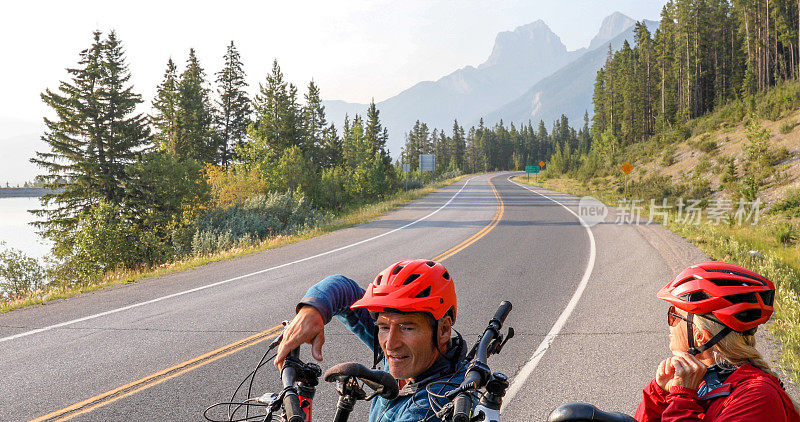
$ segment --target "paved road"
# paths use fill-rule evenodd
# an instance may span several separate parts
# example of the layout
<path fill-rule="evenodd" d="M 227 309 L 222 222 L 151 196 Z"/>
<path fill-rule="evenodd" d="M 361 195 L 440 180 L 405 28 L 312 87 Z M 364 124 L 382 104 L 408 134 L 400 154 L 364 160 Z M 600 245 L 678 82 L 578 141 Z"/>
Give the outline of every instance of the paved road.
<path fill-rule="evenodd" d="M 433 193 L 375 221 L 280 248 L 179 273 L 0 315 L 0 414 L 3 420 L 30 420 L 70 406 L 80 411 L 73 420 L 201 420 L 202 410 L 211 403 L 227 400 L 235 386 L 260 359 L 268 341 L 249 347 L 218 349 L 267 330 L 293 315 L 296 302 L 310 286 L 328 274 L 343 273 L 365 286 L 379 270 L 399 259 L 414 257 L 432 258 L 450 250 L 443 262 L 458 283 L 459 317 L 456 326 L 471 345 L 503 298 L 515 304 L 507 322 L 518 334 L 489 364 L 513 377 L 514 396 L 503 410 L 507 420 L 543 420 L 556 405 L 572 401 L 590 401 L 610 410 L 632 412 L 657 363 L 667 354 L 667 331 L 662 304 L 654 294 L 680 267 L 704 259 L 700 253 L 681 239 L 656 226 L 613 225 L 613 214 L 603 223 L 587 229 L 569 209 L 576 210 L 578 198 L 513 183 L 506 173 L 471 177 Z M 371 362 L 371 353 L 335 321 L 327 327 L 323 369 L 342 361 Z M 316 420 L 330 420 L 337 397 L 331 385 L 320 385 L 315 403 Z M 277 373 L 266 366 L 257 389 L 277 389 Z M 367 404 L 361 403 L 351 420 L 366 420 Z M 471 238 L 475 241 L 452 255 L 452 248 Z M 138 380 L 159 373 L 151 382 Z M 191 361 L 215 350 L 216 354 Z"/>

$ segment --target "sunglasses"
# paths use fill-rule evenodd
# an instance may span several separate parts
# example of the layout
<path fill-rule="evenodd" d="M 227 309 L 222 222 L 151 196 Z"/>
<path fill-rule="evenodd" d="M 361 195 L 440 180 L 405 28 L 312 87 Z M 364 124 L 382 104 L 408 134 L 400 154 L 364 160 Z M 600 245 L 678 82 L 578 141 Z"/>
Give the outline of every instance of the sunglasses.
<path fill-rule="evenodd" d="M 689 320 L 687 318 L 680 315 L 676 313 L 676 308 L 673 304 L 668 310 L 667 315 L 667 321 L 669 325 L 669 326 L 673 327 L 677 325 L 679 319 L 687 322 L 688 324 Z"/>

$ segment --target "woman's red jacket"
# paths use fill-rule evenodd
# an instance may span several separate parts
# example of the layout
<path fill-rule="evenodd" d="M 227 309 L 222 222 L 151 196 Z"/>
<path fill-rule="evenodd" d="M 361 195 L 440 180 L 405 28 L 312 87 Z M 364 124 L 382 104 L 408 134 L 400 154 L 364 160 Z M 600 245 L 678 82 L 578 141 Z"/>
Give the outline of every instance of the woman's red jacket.
<path fill-rule="evenodd" d="M 698 398 L 696 390 L 675 386 L 667 393 L 657 385 L 656 381 L 652 380 L 643 391 L 643 399 L 636 411 L 635 418 L 638 422 L 716 421 L 737 422 L 741 421 L 800 422 L 800 417 L 787 394 L 781 386 L 778 379 L 747 363 L 731 373 L 721 386 L 709 392 L 702 398 Z"/>

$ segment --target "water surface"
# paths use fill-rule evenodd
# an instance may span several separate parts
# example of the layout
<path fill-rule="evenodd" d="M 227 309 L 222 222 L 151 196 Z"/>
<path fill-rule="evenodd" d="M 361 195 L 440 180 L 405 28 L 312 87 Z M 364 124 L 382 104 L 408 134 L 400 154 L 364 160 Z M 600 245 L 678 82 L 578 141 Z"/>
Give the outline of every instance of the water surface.
<path fill-rule="evenodd" d="M 29 224 L 37 219 L 28 210 L 41 208 L 39 197 L 1 197 L 0 202 L 0 241 L 4 241 L 7 247 L 19 249 L 29 256 L 37 258 L 42 258 L 49 253 L 52 243 L 43 239 L 36 233 L 36 229 Z"/>

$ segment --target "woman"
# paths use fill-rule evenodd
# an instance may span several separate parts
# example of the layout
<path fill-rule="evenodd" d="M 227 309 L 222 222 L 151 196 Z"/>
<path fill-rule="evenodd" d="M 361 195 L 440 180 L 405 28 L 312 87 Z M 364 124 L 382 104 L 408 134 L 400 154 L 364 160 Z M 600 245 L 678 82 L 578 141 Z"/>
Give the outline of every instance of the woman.
<path fill-rule="evenodd" d="M 766 322 L 773 312 L 774 286 L 772 282 L 756 273 L 736 265 L 717 262 L 709 262 L 687 268 L 658 293 L 658 297 L 672 304 L 668 312 L 671 357 L 661 362 L 654 378 L 644 390 L 643 399 L 636 412 L 636 421 L 741 421 L 800 422 L 796 406 L 784 390 L 781 382 L 755 348 L 755 333 L 757 326 Z"/>

